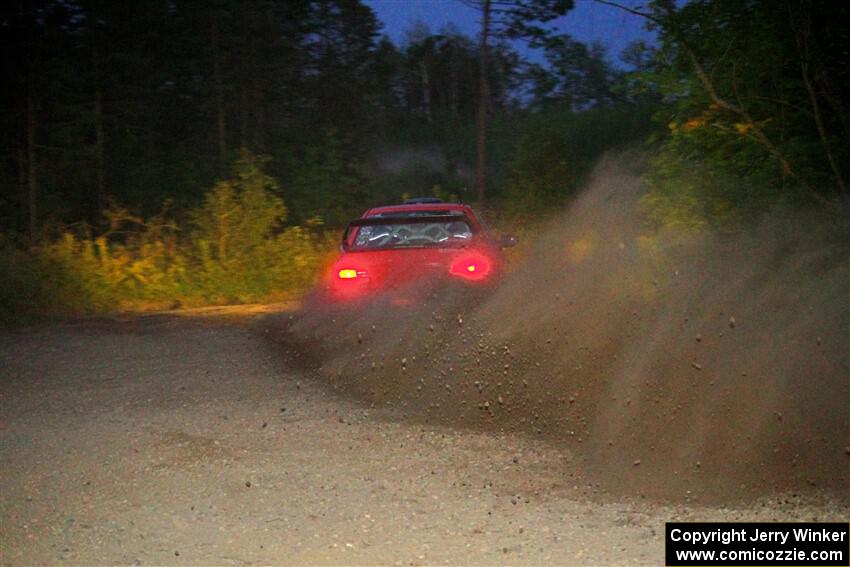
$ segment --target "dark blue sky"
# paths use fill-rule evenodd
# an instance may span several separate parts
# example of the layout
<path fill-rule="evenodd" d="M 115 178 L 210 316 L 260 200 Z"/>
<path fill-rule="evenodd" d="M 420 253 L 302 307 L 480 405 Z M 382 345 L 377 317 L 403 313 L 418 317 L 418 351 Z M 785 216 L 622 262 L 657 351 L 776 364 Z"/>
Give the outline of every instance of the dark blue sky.
<path fill-rule="evenodd" d="M 458 0 L 364 0 L 374 11 L 384 26 L 384 32 L 397 44 L 402 44 L 406 31 L 418 21 L 424 22 L 434 33 L 448 23 L 454 23 L 461 32 L 475 38 L 479 29 L 479 14 Z M 642 39 L 651 41 L 655 35 L 643 29 L 644 20 L 616 8 L 599 4 L 590 0 L 575 0 L 575 8 L 554 24 L 559 30 L 583 42 L 600 41 L 608 45 L 610 57 L 619 63 L 618 54 L 632 41 Z M 636 6 L 641 2 L 625 0 L 624 4 Z"/>

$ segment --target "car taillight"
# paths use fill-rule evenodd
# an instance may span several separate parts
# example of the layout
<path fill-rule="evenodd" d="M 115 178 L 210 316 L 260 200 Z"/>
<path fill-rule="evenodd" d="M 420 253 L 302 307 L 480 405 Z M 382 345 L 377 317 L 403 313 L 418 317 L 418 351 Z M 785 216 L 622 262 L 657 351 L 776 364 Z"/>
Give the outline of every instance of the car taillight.
<path fill-rule="evenodd" d="M 491 270 L 491 262 L 487 257 L 479 254 L 462 256 L 455 260 L 450 267 L 450 274 L 472 281 L 478 281 L 487 278 Z"/>

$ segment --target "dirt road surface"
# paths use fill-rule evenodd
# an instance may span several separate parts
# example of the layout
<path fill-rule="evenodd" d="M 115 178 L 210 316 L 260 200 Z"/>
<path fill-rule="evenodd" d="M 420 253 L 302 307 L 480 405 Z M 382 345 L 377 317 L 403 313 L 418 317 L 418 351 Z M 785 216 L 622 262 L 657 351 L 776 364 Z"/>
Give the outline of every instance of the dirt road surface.
<path fill-rule="evenodd" d="M 291 369 L 276 347 L 250 325 L 158 317 L 125 322 L 64 323 L 1 336 L 0 343 L 0 562 L 4 565 L 49 564 L 508 564 L 660 564 L 663 556 L 663 522 L 671 520 L 847 520 L 847 509 L 838 504 L 790 496 L 759 501 L 742 508 L 705 508 L 692 503 L 673 506 L 603 495 L 588 484 L 570 454 L 552 445 L 526 438 L 411 424 L 396 419 L 392 413 L 335 396 L 322 385 Z"/>

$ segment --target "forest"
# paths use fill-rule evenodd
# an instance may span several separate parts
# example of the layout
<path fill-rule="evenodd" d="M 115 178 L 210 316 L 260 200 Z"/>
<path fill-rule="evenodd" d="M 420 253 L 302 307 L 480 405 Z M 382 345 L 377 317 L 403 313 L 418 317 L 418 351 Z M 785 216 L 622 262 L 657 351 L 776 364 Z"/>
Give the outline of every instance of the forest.
<path fill-rule="evenodd" d="M 574 7 L 571 0 L 459 0 L 481 12 L 481 32 L 473 38 L 450 26 L 437 30 L 416 24 L 400 43 L 389 40 L 371 8 L 358 0 L 147 0 L 140 2 L 93 0 L 20 0 L 3 3 L 0 14 L 4 82 L 0 90 L 0 321 L 43 315 L 262 301 L 294 297 L 308 287 L 334 248 L 339 228 L 368 207 L 426 195 L 474 203 L 496 222 L 530 227 L 568 205 L 597 159 L 611 149 L 636 148 L 646 156 L 646 193 L 641 200 L 647 230 L 740 229 L 774 208 L 839 211 L 847 219 L 850 189 L 850 3 L 821 0 L 654 0 L 641 4 L 586 0 L 626 11 L 658 34 L 655 44 L 635 43 L 620 55 L 556 31 L 553 23 Z"/>

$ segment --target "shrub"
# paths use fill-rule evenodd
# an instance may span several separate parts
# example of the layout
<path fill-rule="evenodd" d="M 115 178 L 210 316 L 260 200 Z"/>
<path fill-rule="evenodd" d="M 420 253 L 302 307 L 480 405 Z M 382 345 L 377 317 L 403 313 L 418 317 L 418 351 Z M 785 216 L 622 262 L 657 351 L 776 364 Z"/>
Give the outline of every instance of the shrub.
<path fill-rule="evenodd" d="M 119 309 L 163 308 L 177 303 L 189 305 L 258 301 L 266 298 L 297 294 L 311 284 L 330 247 L 329 240 L 320 235 L 321 219 L 312 219 L 301 226 L 283 226 L 287 211 L 275 181 L 263 172 L 264 159 L 244 153 L 236 165 L 233 177 L 218 183 L 205 197 L 201 206 L 190 212 L 190 230 L 184 230 L 161 215 L 147 220 L 134 217 L 125 210 L 115 207 L 103 212 L 109 220 L 109 230 L 96 237 L 62 230 L 57 238 L 40 246 L 28 248 L 0 240 L 0 317 L 9 322 L 36 315 L 96 313 Z"/>

